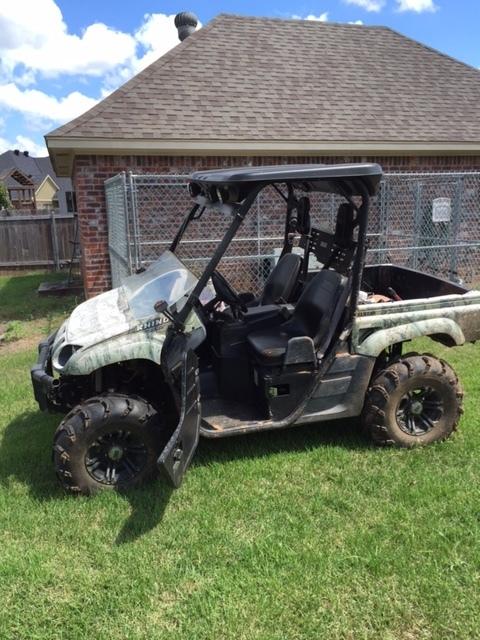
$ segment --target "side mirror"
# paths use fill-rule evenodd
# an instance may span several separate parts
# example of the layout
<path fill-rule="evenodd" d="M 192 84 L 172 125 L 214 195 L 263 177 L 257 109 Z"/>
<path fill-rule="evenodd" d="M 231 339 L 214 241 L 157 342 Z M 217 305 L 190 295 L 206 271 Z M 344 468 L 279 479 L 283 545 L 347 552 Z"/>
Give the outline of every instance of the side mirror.
<path fill-rule="evenodd" d="M 168 305 L 167 301 L 163 300 L 158 300 L 154 305 L 154 310 L 158 313 L 163 315 L 178 328 L 183 330 L 183 325 L 177 321 L 175 315 L 177 311 L 176 304 Z"/>

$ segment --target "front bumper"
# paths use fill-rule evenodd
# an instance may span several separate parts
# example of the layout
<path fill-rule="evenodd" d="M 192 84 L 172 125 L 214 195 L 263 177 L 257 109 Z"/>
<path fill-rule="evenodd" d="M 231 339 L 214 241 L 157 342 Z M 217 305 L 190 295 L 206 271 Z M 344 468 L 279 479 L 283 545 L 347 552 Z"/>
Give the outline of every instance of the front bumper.
<path fill-rule="evenodd" d="M 37 363 L 31 367 L 31 377 L 35 400 L 36 400 L 41 411 L 51 411 L 56 409 L 56 405 L 52 400 L 53 393 L 59 381 L 53 377 L 53 373 L 51 361 L 51 349 L 57 332 L 53 332 L 46 340 L 41 342 L 38 346 L 38 354 Z"/>

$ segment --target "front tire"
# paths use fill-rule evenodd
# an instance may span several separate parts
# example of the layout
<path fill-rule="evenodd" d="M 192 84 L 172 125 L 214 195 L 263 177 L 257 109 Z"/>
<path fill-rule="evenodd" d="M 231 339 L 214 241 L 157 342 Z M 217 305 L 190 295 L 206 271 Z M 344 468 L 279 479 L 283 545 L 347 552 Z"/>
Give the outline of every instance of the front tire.
<path fill-rule="evenodd" d="M 89 399 L 75 407 L 60 424 L 54 436 L 53 457 L 56 473 L 63 487 L 69 492 L 76 493 L 91 494 L 104 489 L 126 489 L 139 485 L 154 476 L 157 470 L 156 461 L 168 438 L 158 414 L 148 402 L 138 397 L 110 393 Z"/>
<path fill-rule="evenodd" d="M 448 438 L 457 427 L 462 411 L 463 392 L 455 372 L 447 363 L 430 355 L 409 354 L 393 362 L 375 376 L 367 392 L 362 419 L 365 429 L 377 445 L 396 445 L 402 447 L 409 447 L 428 444 Z"/>

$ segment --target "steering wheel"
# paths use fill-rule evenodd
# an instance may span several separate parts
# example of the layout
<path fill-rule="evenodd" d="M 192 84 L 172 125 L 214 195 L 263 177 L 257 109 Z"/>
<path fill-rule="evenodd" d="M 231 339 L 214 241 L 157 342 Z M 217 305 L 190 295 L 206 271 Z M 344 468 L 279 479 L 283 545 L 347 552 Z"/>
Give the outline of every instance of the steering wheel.
<path fill-rule="evenodd" d="M 245 305 L 238 294 L 228 282 L 222 274 L 217 271 L 214 271 L 211 277 L 213 286 L 218 299 L 226 303 L 234 310 L 238 309 L 245 310 Z"/>

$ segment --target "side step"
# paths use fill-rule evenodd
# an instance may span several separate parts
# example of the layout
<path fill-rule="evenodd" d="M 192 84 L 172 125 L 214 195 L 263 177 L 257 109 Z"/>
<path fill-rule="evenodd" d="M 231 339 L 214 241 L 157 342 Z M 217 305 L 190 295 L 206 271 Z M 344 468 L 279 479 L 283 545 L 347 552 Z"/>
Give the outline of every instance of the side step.
<path fill-rule="evenodd" d="M 203 436 L 210 437 L 220 437 L 230 430 L 235 430 L 243 425 L 251 423 L 260 423 L 266 421 L 265 415 L 261 413 L 257 407 L 236 401 L 231 401 L 220 398 L 202 399 L 202 412 L 201 431 Z"/>

